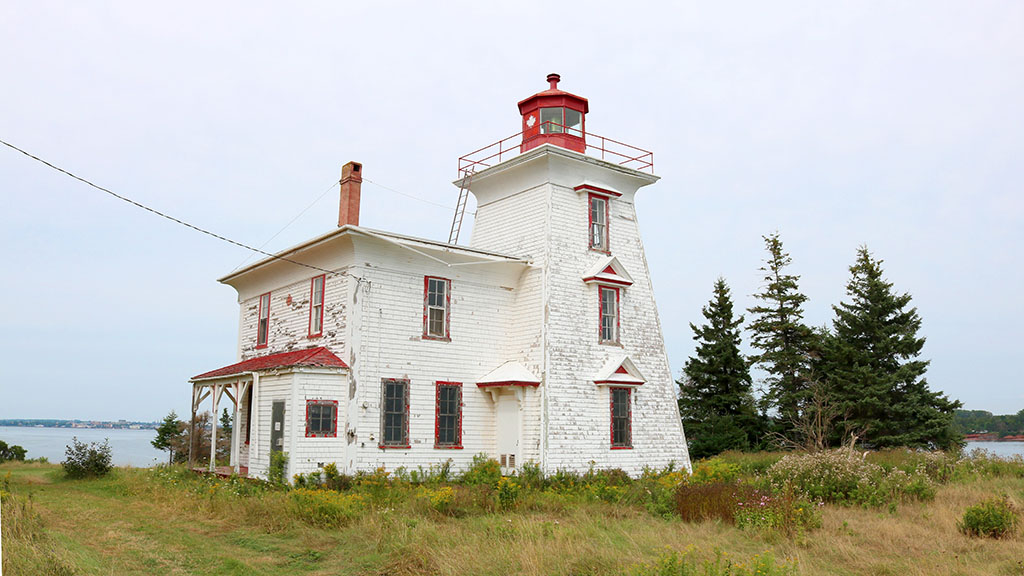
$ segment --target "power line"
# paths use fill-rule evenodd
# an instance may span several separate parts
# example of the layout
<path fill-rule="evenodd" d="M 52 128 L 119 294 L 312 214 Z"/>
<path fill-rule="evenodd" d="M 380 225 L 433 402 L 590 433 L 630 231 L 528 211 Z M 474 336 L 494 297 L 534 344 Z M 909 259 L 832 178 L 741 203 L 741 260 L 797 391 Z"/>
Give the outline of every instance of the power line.
<path fill-rule="evenodd" d="M 455 208 L 428 200 L 420 197 L 405 193 L 390 187 L 375 182 L 364 177 L 363 181 L 400 195 L 422 202 L 442 208 L 448 211 L 455 211 Z"/>
<path fill-rule="evenodd" d="M 0 143 L 28 157 L 87 185 L 110 195 L 118 199 L 178 224 L 228 243 L 269 257 L 273 259 L 287 262 L 329 274 L 335 274 L 335 272 L 277 255 L 265 251 L 228 238 L 179 219 L 149 207 L 91 182 L 32 154 L 1 139 Z"/>
<path fill-rule="evenodd" d="M 327 193 L 333 189 L 335 185 L 339 184 L 341 180 L 336 180 L 331 183 L 321 194 L 301 211 L 290 221 L 286 224 L 265 242 L 259 246 L 260 250 L 264 248 L 285 230 L 322 199 Z M 243 260 L 234 270 L 241 268 L 252 256 L 251 254 Z"/>

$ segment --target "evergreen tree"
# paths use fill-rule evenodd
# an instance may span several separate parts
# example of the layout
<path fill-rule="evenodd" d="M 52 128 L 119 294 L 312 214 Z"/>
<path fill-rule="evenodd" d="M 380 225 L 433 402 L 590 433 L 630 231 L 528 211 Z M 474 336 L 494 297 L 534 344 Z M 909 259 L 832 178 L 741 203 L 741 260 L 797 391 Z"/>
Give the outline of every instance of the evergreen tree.
<path fill-rule="evenodd" d="M 753 296 L 762 303 L 747 310 L 754 316 L 749 326 L 752 344 L 759 352 L 751 357 L 752 362 L 767 373 L 765 380 L 766 388 L 762 403 L 763 411 L 774 409 L 778 412 L 778 430 L 791 439 L 796 434 L 791 428 L 804 416 L 803 407 L 810 395 L 810 361 L 817 348 L 817 339 L 814 332 L 803 323 L 803 305 L 808 298 L 799 292 L 798 277 L 784 272 L 793 259 L 784 251 L 778 232 L 764 237 L 768 258 L 759 270 L 764 273 L 764 286 L 761 292 Z"/>
<path fill-rule="evenodd" d="M 184 423 L 178 421 L 176 413 L 173 409 L 163 420 L 160 425 L 156 430 L 156 437 L 150 442 L 157 450 L 165 450 L 169 452 L 169 463 L 174 462 L 174 454 L 177 438 L 183 434 Z"/>
<path fill-rule="evenodd" d="M 232 417 L 229 413 L 227 408 L 224 408 L 221 415 L 219 423 L 220 431 L 223 433 L 224 437 L 229 437 L 231 433 L 232 429 Z"/>
<path fill-rule="evenodd" d="M 847 285 L 848 301 L 832 307 L 835 313 L 834 331 L 825 341 L 822 366 L 835 402 L 843 415 L 837 431 L 843 435 L 856 434 L 873 447 L 907 446 L 914 447 L 937 446 L 949 449 L 961 441 L 953 425 L 954 412 L 961 404 L 929 389 L 924 377 L 929 361 L 919 359 L 925 340 L 917 335 L 922 322 L 915 308 L 907 308 L 912 298 L 909 294 L 895 294 L 890 283 L 883 278 L 882 261 L 873 259 L 866 246 L 858 248 L 855 264 L 850 267 L 851 278 Z"/>
<path fill-rule="evenodd" d="M 748 363 L 740 352 L 740 328 L 744 317 L 733 318 L 733 304 L 725 279 L 720 278 L 715 282 L 712 300 L 701 310 L 707 323 L 699 327 L 691 323 L 690 327 L 698 344 L 695 357 L 689 358 L 684 369 L 684 377 L 677 382 L 680 387 L 679 410 L 689 441 L 690 457 L 705 458 L 730 449 L 746 450 L 757 446 L 764 430 L 755 406 Z"/>

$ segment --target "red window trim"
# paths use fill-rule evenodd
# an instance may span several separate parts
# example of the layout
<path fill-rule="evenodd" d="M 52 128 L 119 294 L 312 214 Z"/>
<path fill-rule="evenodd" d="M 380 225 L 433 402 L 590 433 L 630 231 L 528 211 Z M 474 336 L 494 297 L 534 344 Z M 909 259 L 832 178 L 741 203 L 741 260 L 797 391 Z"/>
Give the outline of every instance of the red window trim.
<path fill-rule="evenodd" d="M 323 333 L 323 323 L 326 295 L 326 274 L 311 278 L 310 305 L 308 329 L 308 338 L 312 338 L 321 337 Z M 320 327 L 320 331 L 316 333 L 312 333 L 312 325 L 315 290 L 315 284 L 317 279 L 321 279 L 321 289 L 320 316 L 319 321 Z"/>
<path fill-rule="evenodd" d="M 627 387 L 609 387 L 609 393 L 610 415 L 610 448 L 614 450 L 633 449 L 632 434 L 632 389 Z M 627 421 L 628 445 L 616 445 L 614 435 L 614 423 L 615 419 L 614 410 L 614 395 L 616 390 L 623 390 L 626 392 L 627 412 Z"/>
<path fill-rule="evenodd" d="M 599 343 L 616 345 L 620 344 L 621 337 L 620 334 L 621 330 L 620 321 L 620 288 L 612 286 L 606 286 L 598 285 L 598 290 L 599 302 L 598 309 L 599 315 L 598 329 Z M 615 292 L 615 340 L 607 340 L 603 338 L 603 290 L 610 290 Z"/>
<path fill-rule="evenodd" d="M 588 223 L 587 232 L 587 241 L 589 250 L 610 255 L 610 198 L 602 194 L 596 194 L 591 192 L 588 193 L 587 210 Z M 600 199 L 604 202 L 605 208 L 604 237 L 604 247 L 594 246 L 592 242 L 593 213 L 592 204 L 595 198 Z"/>
<path fill-rule="evenodd" d="M 338 401 L 334 400 L 308 399 L 306 401 L 305 420 L 306 424 L 305 429 L 305 437 L 310 438 L 337 438 L 337 432 L 338 406 Z M 310 407 L 314 405 L 327 406 L 333 406 L 332 432 L 328 433 L 317 433 L 311 432 L 309 419 L 310 415 Z"/>
<path fill-rule="evenodd" d="M 451 341 L 450 326 L 451 298 L 451 280 L 443 277 L 428 276 L 424 276 L 423 315 L 423 329 L 422 338 L 428 340 L 442 341 L 447 342 Z M 429 294 L 429 286 L 430 280 L 439 280 L 445 282 L 445 311 L 444 336 L 438 336 L 429 334 L 428 314 Z"/>
<path fill-rule="evenodd" d="M 410 421 L 410 380 L 405 378 L 382 378 L 380 411 L 381 421 L 380 438 L 378 444 L 378 449 L 410 449 L 411 445 L 409 431 Z M 386 384 L 389 382 L 403 382 L 405 392 L 404 413 L 405 411 L 403 438 L 406 441 L 402 444 L 385 444 L 385 396 Z"/>
<path fill-rule="evenodd" d="M 461 382 L 437 381 L 435 384 L 435 418 L 434 449 L 463 449 L 462 436 L 463 411 L 462 392 L 463 390 Z M 456 444 L 443 444 L 439 443 L 439 422 L 440 400 L 440 393 L 442 386 L 458 387 L 459 391 L 456 436 Z"/>
<path fill-rule="evenodd" d="M 270 291 L 259 296 L 257 323 L 257 333 L 256 348 L 258 349 L 268 347 L 269 337 L 270 313 L 271 295 Z M 265 339 L 262 343 L 260 340 L 260 326 L 263 316 L 263 303 L 264 297 L 266 297 L 267 303 L 267 329 L 265 335 L 264 333 Z"/>

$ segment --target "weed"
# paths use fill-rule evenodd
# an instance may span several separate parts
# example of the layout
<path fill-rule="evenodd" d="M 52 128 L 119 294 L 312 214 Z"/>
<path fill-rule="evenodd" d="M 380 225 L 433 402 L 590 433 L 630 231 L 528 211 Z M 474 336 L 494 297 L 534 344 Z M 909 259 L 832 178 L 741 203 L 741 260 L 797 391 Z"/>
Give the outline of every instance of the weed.
<path fill-rule="evenodd" d="M 961 533 L 974 537 L 1004 538 L 1012 535 L 1019 522 L 1016 510 L 1005 495 L 999 498 L 994 498 L 984 501 L 977 505 L 967 508 L 961 520 L 957 522 L 957 526 Z"/>

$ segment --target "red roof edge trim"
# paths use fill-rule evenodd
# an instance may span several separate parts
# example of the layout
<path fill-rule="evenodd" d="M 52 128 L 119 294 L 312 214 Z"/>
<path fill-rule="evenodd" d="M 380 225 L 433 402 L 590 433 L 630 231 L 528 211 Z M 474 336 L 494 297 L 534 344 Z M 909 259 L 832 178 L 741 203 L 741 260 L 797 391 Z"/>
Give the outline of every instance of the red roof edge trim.
<path fill-rule="evenodd" d="M 499 382 L 495 382 L 477 383 L 478 388 L 483 388 L 507 386 L 532 387 L 539 387 L 539 382 L 512 381 L 503 381 Z"/>
<path fill-rule="evenodd" d="M 316 347 L 302 350 L 285 352 L 257 357 L 194 376 L 191 380 L 198 380 L 215 378 L 295 366 L 348 368 L 348 364 L 324 347 Z"/>

